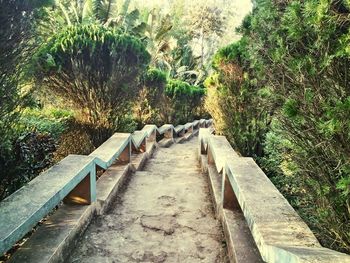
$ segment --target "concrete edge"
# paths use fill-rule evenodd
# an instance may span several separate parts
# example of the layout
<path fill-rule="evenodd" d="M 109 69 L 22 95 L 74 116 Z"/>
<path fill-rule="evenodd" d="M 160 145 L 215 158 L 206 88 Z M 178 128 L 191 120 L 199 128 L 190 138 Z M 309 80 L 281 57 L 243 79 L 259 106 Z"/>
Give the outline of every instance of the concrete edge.
<path fill-rule="evenodd" d="M 118 193 L 125 181 L 127 176 L 131 174 L 132 170 L 131 164 L 126 164 L 128 165 L 123 165 L 119 171 L 114 171 L 115 174 L 110 175 L 110 177 L 108 173 L 115 167 L 112 166 L 106 170 L 106 174 L 101 176 L 101 177 L 97 182 L 97 191 L 102 192 L 102 194 L 98 197 L 97 204 L 97 211 L 96 211 L 98 215 L 103 214 L 107 211 L 111 204 L 113 199 Z"/>
<path fill-rule="evenodd" d="M 243 219 L 255 245 L 260 257 L 264 255 L 265 258 L 268 258 L 268 262 L 298 263 L 316 263 L 320 262 L 324 263 L 328 262 L 341 263 L 350 263 L 350 256 L 346 254 L 322 247 L 308 247 L 304 246 L 292 247 L 285 247 L 274 245 L 270 245 L 266 244 L 260 240 L 258 240 L 260 246 L 256 246 L 256 237 L 254 231 L 250 229 L 250 225 L 242 212 Z M 234 243 L 230 231 L 231 225 L 229 225 L 226 214 L 233 211 L 225 209 L 217 208 L 221 201 L 216 197 L 215 188 L 213 182 L 212 174 L 217 174 L 219 168 L 217 164 L 213 165 L 208 165 L 207 155 L 202 154 L 199 158 L 199 162 L 201 166 L 202 172 L 208 174 L 210 184 L 209 187 L 212 195 L 214 207 L 216 207 L 215 212 L 220 219 L 225 233 L 226 241 L 229 242 L 228 246 L 230 257 L 230 262 L 265 262 L 255 260 L 251 261 L 245 260 L 238 261 L 237 256 L 234 256 L 233 245 Z M 225 160 L 221 170 L 225 169 L 227 160 Z M 213 172 L 210 166 L 216 166 L 215 172 Z M 243 157 L 237 157 L 240 159 L 248 159 Z M 201 142 L 199 142 L 199 147 L 201 147 Z M 200 154 L 200 148 L 197 153 Z M 208 144 L 210 147 L 210 139 Z"/>
<path fill-rule="evenodd" d="M 208 176 L 209 187 L 212 200 L 214 207 L 215 215 L 218 220 L 220 220 L 226 241 L 228 256 L 231 263 L 241 262 L 248 263 L 254 263 L 263 262 L 259 253 L 259 251 L 250 232 L 249 227 L 242 212 L 236 211 L 232 211 L 222 208 L 222 198 L 221 193 L 222 185 L 218 182 L 222 181 L 222 175 L 217 172 L 215 165 L 208 165 L 208 161 L 207 155 L 201 154 L 200 159 L 202 173 Z M 234 220 L 235 224 L 231 223 L 233 222 L 232 217 L 240 220 Z M 243 240 L 237 238 L 241 237 L 244 236 Z M 239 250 L 243 248 L 243 251 Z"/>
<path fill-rule="evenodd" d="M 38 229 L 25 243 L 22 247 L 13 254 L 8 262 L 15 263 L 31 262 L 40 263 L 48 262 L 52 263 L 65 262 L 71 250 L 77 243 L 87 228 L 94 216 L 106 213 L 116 195 L 118 195 L 128 176 L 136 170 L 140 170 L 152 156 L 159 146 L 156 142 L 152 142 L 145 152 L 136 167 L 131 162 L 125 165 L 115 166 L 121 168 L 118 175 L 113 176 L 114 178 L 102 175 L 98 181 L 96 188 L 99 190 L 108 190 L 103 195 L 99 195 L 97 201 L 90 205 L 86 206 L 81 206 L 74 208 L 74 212 L 71 217 L 67 216 L 66 210 L 73 209 L 68 205 L 63 205 L 51 216 L 48 221 L 43 223 Z M 49 222 L 57 222 L 56 224 L 63 228 L 60 232 L 62 236 L 59 237 L 53 233 L 48 232 L 53 230 L 52 226 Z M 51 236 L 51 246 L 42 246 L 44 240 Z M 62 222 L 71 222 L 69 227 Z M 108 173 L 108 169 L 113 169 L 113 165 L 105 171 Z M 41 253 L 38 253 L 38 247 L 41 248 Z M 30 251 L 34 251 L 33 255 Z"/>
<path fill-rule="evenodd" d="M 250 232 L 249 226 L 248 226 L 243 214 L 241 211 L 233 211 L 226 209 L 222 209 L 222 213 L 221 222 L 227 244 L 228 255 L 231 263 L 239 262 L 246 263 L 263 263 L 261 256 L 253 238 Z"/>
<path fill-rule="evenodd" d="M 85 231 L 93 217 L 95 216 L 97 209 L 96 203 L 92 204 L 94 205 L 82 206 L 62 205 L 48 220 L 44 222 L 24 245 L 9 259 L 8 263 L 15 263 L 32 262 L 39 263 L 48 262 L 53 263 L 60 262 L 64 262 L 68 255 L 71 247 L 75 246 L 77 241 Z M 43 246 L 43 243 L 52 245 Z"/>

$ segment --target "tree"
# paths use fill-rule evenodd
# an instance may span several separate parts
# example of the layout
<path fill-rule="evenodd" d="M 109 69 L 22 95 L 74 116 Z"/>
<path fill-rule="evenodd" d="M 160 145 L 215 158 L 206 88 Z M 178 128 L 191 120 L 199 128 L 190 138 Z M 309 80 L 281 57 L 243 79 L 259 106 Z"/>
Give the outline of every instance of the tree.
<path fill-rule="evenodd" d="M 142 128 L 146 124 L 151 124 L 162 125 L 168 121 L 164 119 L 164 114 L 163 112 L 167 111 L 165 103 L 165 96 L 164 92 L 167 81 L 167 73 L 154 68 L 150 68 L 144 75 L 141 82 L 142 87 L 139 92 L 139 95 L 136 100 L 134 104 L 134 113 L 135 117 L 139 124 L 139 127 Z"/>
<path fill-rule="evenodd" d="M 240 47 L 239 52 L 246 59 L 237 61 L 235 51 L 230 58 L 238 67 L 248 73 L 248 87 L 253 84 L 260 88 L 254 92 L 244 89 L 237 93 L 229 102 L 242 100 L 251 101 L 242 111 L 236 111 L 232 114 L 248 123 L 254 120 L 255 116 L 266 108 L 273 114 L 273 122 L 264 144 L 262 164 L 276 165 L 276 167 L 263 167 L 273 178 L 280 190 L 288 197 L 292 196 L 291 203 L 315 232 L 323 245 L 343 251 L 350 251 L 349 210 L 350 190 L 350 174 L 349 147 L 350 135 L 349 118 L 350 114 L 349 63 L 350 56 L 349 19 L 350 7 L 348 1 L 318 1 L 314 0 L 300 1 L 272 1 L 258 0 L 252 14 L 245 18 L 239 30 L 246 44 Z M 237 130 L 232 139 L 235 142 L 240 140 L 239 126 L 232 125 L 228 118 L 223 124 Z M 255 101 L 256 95 L 267 93 L 271 95 L 260 104 Z M 226 69 L 220 67 L 218 74 L 225 76 Z M 248 115 L 246 110 L 256 112 L 256 115 Z M 233 103 L 231 110 L 237 109 Z M 235 74 L 226 74 L 232 78 Z M 238 145 L 240 151 L 245 148 Z M 245 87 L 240 84 L 235 87 Z M 246 138 L 248 142 L 252 138 Z"/>
<path fill-rule="evenodd" d="M 9 130 L 11 125 L 16 118 L 18 112 L 16 111 L 22 102 L 21 98 L 20 83 L 23 76 L 24 70 L 32 51 L 35 46 L 31 42 L 33 35 L 33 22 L 35 14 L 34 10 L 49 1 L 34 1 L 30 4 L 26 1 L 9 0 L 0 2 L 0 61 L 0 136 L 4 142 L 10 134 Z"/>
<path fill-rule="evenodd" d="M 35 76 L 37 81 L 59 96 L 72 103 L 81 113 L 81 118 L 91 124 L 93 128 L 98 128 L 99 132 L 96 136 L 94 144 L 97 145 L 105 140 L 118 127 L 118 123 L 130 109 L 130 101 L 137 96 L 139 87 L 138 83 L 141 76 L 150 61 L 150 56 L 141 41 L 129 35 L 118 33 L 118 31 L 94 24 L 70 26 L 61 32 L 54 35 L 37 55 Z"/>
<path fill-rule="evenodd" d="M 18 179 L 18 174 L 16 174 L 14 160 L 13 143 L 16 138 L 16 132 L 14 126 L 18 119 L 22 107 L 26 101 L 27 93 L 22 90 L 23 81 L 28 61 L 31 57 L 34 49 L 36 48 L 36 44 L 33 40 L 33 26 L 37 12 L 42 5 L 49 4 L 49 1 L 40 0 L 32 1 L 9 0 L 5 1 L 0 1 L 0 93 L 0 134 L 1 138 L 0 149 L 0 198 L 6 196 L 12 185 L 19 184 L 13 179 Z"/>
<path fill-rule="evenodd" d="M 173 37 L 172 32 L 173 24 L 170 15 L 162 15 L 159 9 L 152 9 L 145 17 L 147 20 L 144 34 L 145 34 L 147 44 L 147 48 L 152 57 L 150 65 L 152 66 L 169 72 L 171 69 L 170 61 L 171 59 L 171 52 L 177 45 L 176 39 Z"/>
<path fill-rule="evenodd" d="M 192 86 L 186 82 L 180 80 L 170 79 L 166 86 L 165 93 L 168 100 L 168 121 L 174 124 L 184 123 L 199 117 L 198 114 L 202 105 L 202 100 L 205 93 L 204 89 L 200 87 Z"/>
<path fill-rule="evenodd" d="M 216 37 L 221 37 L 224 32 L 225 28 L 225 18 L 222 13 L 221 9 L 217 7 L 207 6 L 205 4 L 195 9 L 191 10 L 188 16 L 189 24 L 189 29 L 194 38 L 199 40 L 200 50 L 200 56 L 201 60 L 200 67 L 204 68 L 205 63 L 211 55 L 213 51 L 209 49 L 211 42 L 211 46 L 215 40 Z M 205 47 L 207 43 L 207 53 L 205 53 Z"/>
<path fill-rule="evenodd" d="M 139 17 L 139 11 L 135 10 L 128 12 L 130 4 L 130 0 L 121 1 L 111 0 L 76 0 L 72 1 L 66 0 L 55 0 L 55 5 L 45 9 L 45 13 L 43 21 L 40 24 L 40 32 L 46 37 L 51 35 L 53 29 L 57 32 L 63 28 L 70 25 L 95 23 L 100 24 L 106 27 L 122 28 L 124 32 L 129 32 L 137 31 L 139 24 L 135 24 Z"/>
<path fill-rule="evenodd" d="M 268 89 L 259 85 L 254 74 L 249 67 L 249 57 L 246 57 L 247 40 L 244 38 L 238 42 L 230 45 L 219 50 L 215 56 L 213 62 L 214 73 L 204 82 L 207 89 L 207 95 L 205 101 L 205 108 L 213 118 L 215 122 L 215 126 L 217 134 L 224 134 L 234 148 L 240 152 L 243 156 L 263 157 L 263 144 L 271 119 L 269 112 L 269 105 L 265 102 L 271 95 Z"/>

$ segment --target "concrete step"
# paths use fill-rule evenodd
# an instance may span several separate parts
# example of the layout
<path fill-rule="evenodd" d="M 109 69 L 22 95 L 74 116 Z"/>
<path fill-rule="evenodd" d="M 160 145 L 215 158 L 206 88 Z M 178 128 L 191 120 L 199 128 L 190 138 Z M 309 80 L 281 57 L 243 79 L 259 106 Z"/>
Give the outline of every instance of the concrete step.
<path fill-rule="evenodd" d="M 235 210 L 223 209 L 222 198 L 221 194 L 223 181 L 222 178 L 222 173 L 219 174 L 214 164 L 208 166 L 208 160 L 206 155 L 201 155 L 202 172 L 207 173 L 208 175 L 209 186 L 213 202 L 215 212 L 218 219 L 220 219 L 224 232 L 227 244 L 228 254 L 230 262 L 241 263 L 257 263 L 264 262 L 261 257 L 258 249 L 252 236 L 248 225 L 242 212 L 239 208 Z"/>

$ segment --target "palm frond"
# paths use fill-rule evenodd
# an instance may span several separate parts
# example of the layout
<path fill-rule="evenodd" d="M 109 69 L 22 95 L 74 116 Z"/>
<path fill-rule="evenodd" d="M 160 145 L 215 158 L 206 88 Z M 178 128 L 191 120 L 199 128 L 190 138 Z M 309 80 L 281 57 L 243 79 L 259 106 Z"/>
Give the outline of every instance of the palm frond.
<path fill-rule="evenodd" d="M 93 0 L 85 0 L 84 3 L 82 13 L 82 21 L 84 22 L 90 20 L 91 16 L 92 18 L 93 12 Z"/>
<path fill-rule="evenodd" d="M 56 4 L 59 8 L 63 14 L 65 18 L 65 20 L 67 24 L 67 25 L 71 26 L 69 25 L 72 25 L 68 11 L 65 7 L 60 0 L 57 0 L 56 3 Z"/>

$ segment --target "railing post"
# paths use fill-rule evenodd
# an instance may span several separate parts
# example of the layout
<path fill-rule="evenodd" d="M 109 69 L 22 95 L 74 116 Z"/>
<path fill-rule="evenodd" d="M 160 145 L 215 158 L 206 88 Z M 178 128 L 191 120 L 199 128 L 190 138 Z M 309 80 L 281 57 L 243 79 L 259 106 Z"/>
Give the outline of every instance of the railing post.
<path fill-rule="evenodd" d="M 130 163 L 131 159 L 131 142 L 130 139 L 127 145 L 124 150 L 123 150 L 119 156 L 116 161 L 117 164 L 125 164 Z"/>
<path fill-rule="evenodd" d="M 208 163 L 210 165 L 214 165 L 215 163 L 212 153 L 210 146 L 208 144 L 207 149 Z"/>
<path fill-rule="evenodd" d="M 227 209 L 234 211 L 237 210 L 241 210 L 241 209 L 235 194 L 226 172 L 226 169 L 223 169 L 222 184 L 222 199 L 221 197 L 222 203 L 222 208 Z"/>
<path fill-rule="evenodd" d="M 173 130 L 174 129 L 170 128 L 164 132 L 164 138 L 171 139 L 173 139 Z"/>
<path fill-rule="evenodd" d="M 142 153 L 146 152 L 147 143 L 145 142 L 147 141 L 146 138 L 144 138 L 138 148 L 137 149 L 135 145 L 132 145 L 132 153 Z"/>
<path fill-rule="evenodd" d="M 156 133 L 157 133 L 155 128 L 149 136 L 148 136 L 147 140 L 150 142 L 155 142 L 156 140 Z"/>
<path fill-rule="evenodd" d="M 75 204 L 88 205 L 96 201 L 96 165 L 93 163 L 88 174 L 81 181 L 67 196 L 63 199 L 64 203 L 71 204 Z"/>

